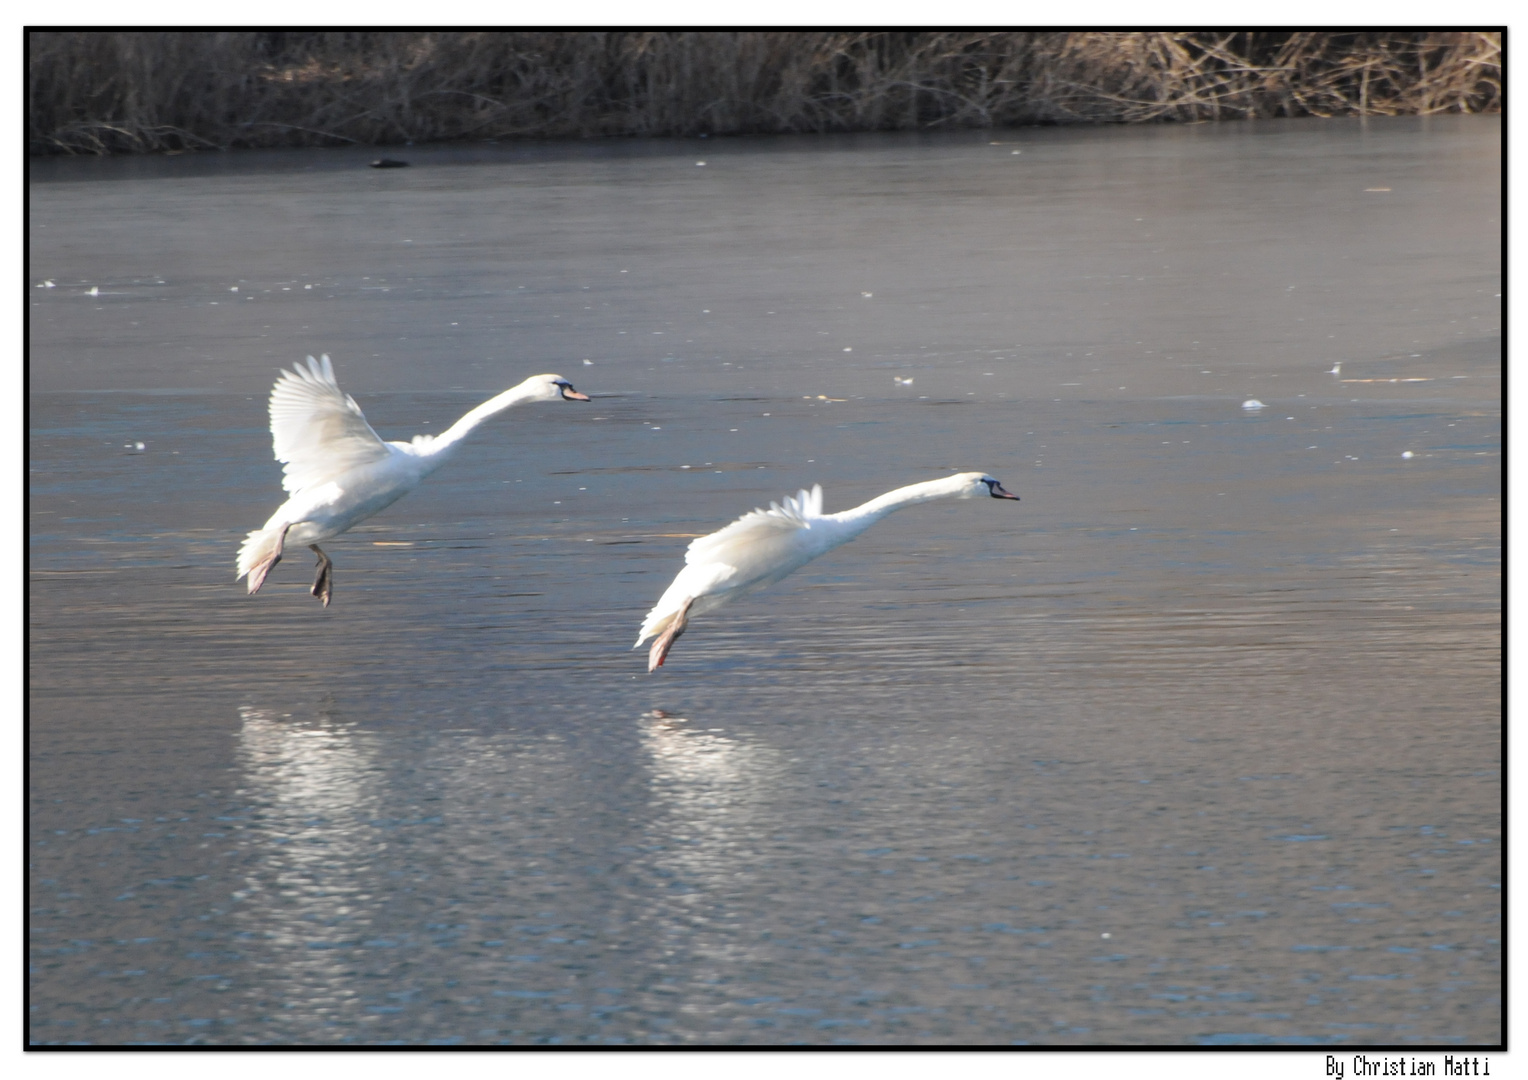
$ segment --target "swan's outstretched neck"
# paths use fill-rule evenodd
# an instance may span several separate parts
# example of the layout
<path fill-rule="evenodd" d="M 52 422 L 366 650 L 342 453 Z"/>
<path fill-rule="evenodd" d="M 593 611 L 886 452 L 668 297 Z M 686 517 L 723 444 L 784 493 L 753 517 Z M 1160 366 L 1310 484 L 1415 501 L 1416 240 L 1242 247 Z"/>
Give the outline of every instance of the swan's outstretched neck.
<path fill-rule="evenodd" d="M 417 441 L 421 454 L 425 456 L 437 455 L 453 449 L 477 427 L 487 420 L 508 408 L 526 401 L 535 400 L 540 396 L 542 388 L 535 379 L 531 379 L 496 396 L 473 408 L 442 433 L 430 439 Z"/>
<path fill-rule="evenodd" d="M 902 487 L 879 496 L 857 507 L 829 516 L 844 524 L 866 528 L 894 510 L 921 503 L 962 494 L 969 484 L 964 476 L 953 476 Z"/>
<path fill-rule="evenodd" d="M 428 455 L 440 454 L 455 447 L 482 423 L 506 409 L 527 400 L 531 395 L 523 384 L 504 392 L 473 408 L 442 433 L 436 436 L 421 448 Z"/>

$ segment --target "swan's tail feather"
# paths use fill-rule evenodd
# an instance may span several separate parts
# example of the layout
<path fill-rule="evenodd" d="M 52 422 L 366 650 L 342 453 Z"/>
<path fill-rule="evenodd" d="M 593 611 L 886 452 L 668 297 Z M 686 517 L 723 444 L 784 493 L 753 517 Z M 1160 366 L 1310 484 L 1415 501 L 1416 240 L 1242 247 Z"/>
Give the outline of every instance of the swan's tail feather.
<path fill-rule="evenodd" d="M 687 596 L 682 593 L 671 596 L 667 592 L 645 616 L 633 649 L 639 648 L 650 639 L 664 634 L 670 630 L 676 620 L 682 623 L 687 621 L 687 613 L 695 600 L 695 596 Z"/>
<path fill-rule="evenodd" d="M 649 673 L 663 665 L 665 658 L 675 642 L 683 633 L 687 625 L 687 613 L 694 599 L 687 597 L 680 608 L 671 616 L 666 627 L 654 641 L 649 652 Z"/>
<path fill-rule="evenodd" d="M 632 648 L 640 648 L 648 639 L 661 632 L 666 626 L 666 620 L 655 620 L 650 612 L 639 631 L 639 636 Z"/>
<path fill-rule="evenodd" d="M 673 611 L 664 611 L 664 604 L 661 598 L 659 603 L 647 614 L 639 631 L 639 636 L 632 648 L 640 648 L 648 639 L 661 634 L 668 628 L 677 613 Z"/>
<path fill-rule="evenodd" d="M 250 531 L 238 554 L 236 580 L 248 576 L 248 590 L 251 595 L 259 590 L 269 572 L 281 559 L 288 526 Z"/>

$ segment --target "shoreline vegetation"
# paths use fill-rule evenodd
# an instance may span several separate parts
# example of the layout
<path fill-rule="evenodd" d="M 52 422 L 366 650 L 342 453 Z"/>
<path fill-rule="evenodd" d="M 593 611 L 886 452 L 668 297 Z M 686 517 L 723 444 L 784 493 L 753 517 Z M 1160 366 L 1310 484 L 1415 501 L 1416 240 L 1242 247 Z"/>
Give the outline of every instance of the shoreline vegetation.
<path fill-rule="evenodd" d="M 1305 116 L 1411 115 L 1499 112 L 1503 104 L 1500 32 L 1078 32 L 604 31 L 470 32 L 364 31 L 94 32 L 69 30 L 27 33 L 28 149 L 32 155 L 141 153 L 276 147 L 621 136 L 684 136 L 1013 127 L 1040 124 L 1178 122 Z"/>

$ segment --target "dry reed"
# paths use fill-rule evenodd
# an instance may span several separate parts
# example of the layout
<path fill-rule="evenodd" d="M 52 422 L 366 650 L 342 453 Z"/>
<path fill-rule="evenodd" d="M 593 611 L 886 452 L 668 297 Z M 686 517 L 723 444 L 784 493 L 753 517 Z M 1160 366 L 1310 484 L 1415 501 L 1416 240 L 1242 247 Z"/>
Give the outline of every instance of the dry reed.
<path fill-rule="evenodd" d="M 1288 116 L 1384 115 L 1498 111 L 1503 98 L 1499 32 L 1220 33 L 906 32 L 289 32 L 37 31 L 28 34 L 28 140 L 31 153 L 117 153 L 213 148 L 516 138 L 896 130 L 1085 122 L 1190 121 Z"/>

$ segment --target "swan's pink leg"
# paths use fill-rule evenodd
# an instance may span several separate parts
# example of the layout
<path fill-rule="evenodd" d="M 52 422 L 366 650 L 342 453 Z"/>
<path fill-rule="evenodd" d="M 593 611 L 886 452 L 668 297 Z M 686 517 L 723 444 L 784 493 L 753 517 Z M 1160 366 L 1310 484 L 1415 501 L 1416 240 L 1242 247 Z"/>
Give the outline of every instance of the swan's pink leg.
<path fill-rule="evenodd" d="M 649 655 L 649 673 L 662 665 L 673 644 L 686 628 L 688 611 L 695 598 L 686 598 L 666 629 L 652 644 Z"/>
<path fill-rule="evenodd" d="M 260 589 L 269 572 L 281 560 L 287 531 L 292 526 L 284 526 L 278 537 L 272 554 L 252 568 L 248 574 L 248 592 L 252 595 Z"/>
<path fill-rule="evenodd" d="M 310 594 L 321 599 L 325 607 L 329 606 L 332 590 L 332 562 L 329 558 L 317 545 L 308 545 L 319 557 L 316 576 Z"/>

